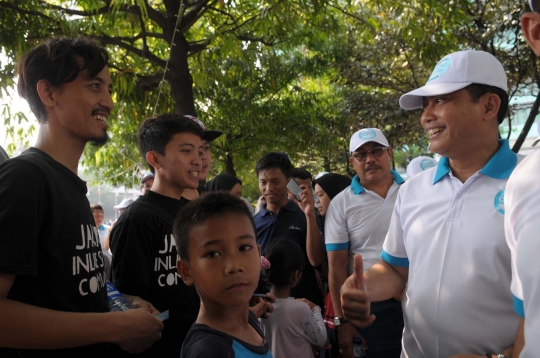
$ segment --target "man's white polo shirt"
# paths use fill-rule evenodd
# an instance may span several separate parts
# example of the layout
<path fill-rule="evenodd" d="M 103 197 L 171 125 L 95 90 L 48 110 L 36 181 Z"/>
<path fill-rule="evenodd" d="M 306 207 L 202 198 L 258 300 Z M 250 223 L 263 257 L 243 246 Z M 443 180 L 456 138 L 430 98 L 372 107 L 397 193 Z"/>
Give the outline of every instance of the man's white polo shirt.
<path fill-rule="evenodd" d="M 399 187 L 404 181 L 397 172 L 391 171 L 394 178 L 394 182 L 389 189 L 385 199 L 374 192 L 366 189 L 360 184 L 358 176 L 354 177 L 350 186 L 334 197 L 330 204 L 325 220 L 325 242 L 327 251 L 349 250 L 349 274 L 353 273 L 353 260 L 355 252 L 361 254 L 364 262 L 364 269 L 366 270 L 379 260 L 383 242 L 387 232 Z"/>
<path fill-rule="evenodd" d="M 506 238 L 512 254 L 512 277 L 511 290 L 514 297 L 514 310 L 521 316 L 525 318 L 525 346 L 519 358 L 539 357 L 540 350 L 540 266 L 537 262 L 540 251 L 540 182 L 537 177 L 540 172 L 540 148 L 529 155 L 519 164 L 512 174 L 506 187 L 505 196 L 506 211 L 505 216 L 505 228 Z"/>
<path fill-rule="evenodd" d="M 511 291 L 507 289 L 511 282 L 510 252 L 504 236 L 504 189 L 508 178 L 517 164 L 518 156 L 510 150 L 507 140 L 502 140 L 499 149 L 486 166 L 463 183 L 452 175 L 448 159 L 443 157 L 436 168 L 432 168 L 413 177 L 402 186 L 397 198 L 388 234 L 384 243 L 381 256 L 387 263 L 410 268 L 406 295 L 402 303 L 405 322 L 402 357 L 417 358 L 445 358 L 458 354 L 469 354 L 484 355 L 488 352 L 500 352 L 513 345 L 520 317 L 513 311 Z"/>

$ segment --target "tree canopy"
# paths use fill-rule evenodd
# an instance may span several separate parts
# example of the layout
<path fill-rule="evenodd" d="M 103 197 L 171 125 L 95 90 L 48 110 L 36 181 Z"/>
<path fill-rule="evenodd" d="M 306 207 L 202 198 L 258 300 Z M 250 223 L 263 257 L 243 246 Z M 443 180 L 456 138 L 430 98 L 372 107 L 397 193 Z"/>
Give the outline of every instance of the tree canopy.
<path fill-rule="evenodd" d="M 393 146 L 410 154 L 397 156 L 395 164 L 403 166 L 415 155 L 426 153 L 427 141 L 419 123 L 419 113 L 402 111 L 397 104 L 400 95 L 424 84 L 434 66 L 445 54 L 462 49 L 481 49 L 492 53 L 500 59 L 508 73 L 511 95 L 540 83 L 535 58 L 525 44 L 519 28 L 519 17 L 526 7 L 523 3 L 510 0 L 393 1 L 281 0 L 128 0 L 20 0 L 16 2 L 0 1 L 0 48 L 9 61 L 0 64 L 0 91 L 4 97 L 15 82 L 14 61 L 30 48 L 50 35 L 88 35 L 99 39 L 109 50 L 116 106 L 110 123 L 111 141 L 102 148 L 88 147 L 82 160 L 97 180 L 115 185 L 134 183 L 145 168 L 136 148 L 136 134 L 141 121 L 155 113 L 173 112 L 197 115 L 209 129 L 223 130 L 226 134 L 213 143 L 214 173 L 226 172 L 237 175 L 253 187 L 255 182 L 253 171 L 256 160 L 265 153 L 274 150 L 286 151 L 297 166 L 308 166 L 313 172 L 324 171 L 350 172 L 347 149 L 350 135 L 361 127 L 375 126 L 384 130 Z M 4 107 L 3 116 L 9 131 L 20 141 L 26 133 L 13 133 L 13 124 L 26 119 Z"/>

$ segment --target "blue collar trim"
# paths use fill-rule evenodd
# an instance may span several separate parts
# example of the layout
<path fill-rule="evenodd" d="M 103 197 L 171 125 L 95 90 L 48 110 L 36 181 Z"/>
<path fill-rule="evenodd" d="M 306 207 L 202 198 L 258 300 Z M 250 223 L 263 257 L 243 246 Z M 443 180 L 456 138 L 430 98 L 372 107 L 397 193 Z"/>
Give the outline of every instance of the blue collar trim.
<path fill-rule="evenodd" d="M 510 149 L 508 140 L 499 140 L 499 149 L 486 165 L 486 166 L 479 171 L 479 173 L 489 176 L 495 179 L 504 179 L 508 178 L 517 165 L 517 155 Z M 433 183 L 434 185 L 446 175 L 450 173 L 449 159 L 445 157 L 441 157 L 440 161 L 439 161 Z"/>
<path fill-rule="evenodd" d="M 354 195 L 358 195 L 365 191 L 365 189 L 360 183 L 358 175 L 355 175 L 352 180 L 351 185 L 351 190 L 352 188 Z M 400 186 L 403 182 L 404 184 L 404 179 L 397 172 L 391 169 L 391 173 L 394 178 L 394 181 Z"/>

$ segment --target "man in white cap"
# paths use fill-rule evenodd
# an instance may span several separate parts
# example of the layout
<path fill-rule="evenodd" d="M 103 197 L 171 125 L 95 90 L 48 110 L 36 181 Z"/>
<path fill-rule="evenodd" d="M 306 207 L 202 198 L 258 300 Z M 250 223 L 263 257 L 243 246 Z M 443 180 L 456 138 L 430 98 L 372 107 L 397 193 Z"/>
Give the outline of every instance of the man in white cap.
<path fill-rule="evenodd" d="M 411 162 L 407 165 L 406 172 L 408 179 L 421 172 L 434 167 L 437 165 L 437 161 L 433 158 L 425 156 L 419 156 L 409 161 Z"/>
<path fill-rule="evenodd" d="M 506 140 L 498 140 L 498 126 L 506 114 L 508 101 L 506 75 L 500 62 L 490 54 L 482 51 L 461 51 L 446 56 L 437 64 L 425 86 L 402 96 L 400 100 L 401 107 L 408 110 L 423 108 L 421 123 L 430 139 L 430 150 L 442 156 L 437 166 L 415 176 L 402 185 L 395 206 L 389 231 L 384 243 L 381 261 L 362 274 L 362 257 L 355 257 L 355 273 L 346 281 L 342 297 L 345 316 L 358 326 L 370 325 L 377 318 L 370 314 L 369 302 L 383 300 L 395 295 L 407 285 L 403 306 L 405 324 L 402 357 L 428 358 L 467 357 L 511 357 L 520 317 L 512 309 L 512 296 L 508 288 L 511 278 L 510 253 L 504 237 L 504 189 L 508 178 L 521 158 L 511 151 Z"/>
<path fill-rule="evenodd" d="M 522 317 L 514 350 L 514 357 L 519 356 L 523 358 L 538 356 L 540 351 L 540 309 L 540 267 L 535 262 L 540 251 L 540 242 L 539 238 L 540 228 L 538 197 L 540 197 L 540 183 L 537 178 L 540 168 L 540 150 L 536 149 L 526 157 L 512 174 L 506 187 L 505 202 L 505 228 L 506 238 L 512 254 L 512 277 L 511 290 L 514 297 L 514 309 Z M 531 0 L 530 5 L 532 12 L 525 13 L 521 19 L 522 30 L 528 43 L 538 57 L 540 54 L 540 0 Z M 537 145 L 540 138 L 534 142 L 533 146 Z"/>
<path fill-rule="evenodd" d="M 400 185 L 404 182 L 400 175 L 391 169 L 393 152 L 384 134 L 377 128 L 365 128 L 353 134 L 350 141 L 350 162 L 357 174 L 352 180 L 351 186 L 336 195 L 330 204 L 325 221 L 325 241 L 329 263 L 329 286 L 335 314 L 334 324 L 336 328 L 339 347 L 344 357 L 353 357 L 352 345 L 354 337 L 362 336 L 366 341 L 369 348 L 367 357 L 399 357 L 401 350 L 401 339 L 403 328 L 403 316 L 400 302 L 391 297 L 385 301 L 371 303 L 371 310 L 376 313 L 378 319 L 372 326 L 359 331 L 343 317 L 340 298 L 340 289 L 346 279 L 353 271 L 353 254 L 361 254 L 367 268 L 378 262 L 384 240 L 387 232 Z"/>
<path fill-rule="evenodd" d="M 127 199 L 123 199 L 118 205 L 113 206 L 113 208 L 118 210 L 119 217 L 122 214 L 125 209 L 131 205 L 134 201 L 135 200 L 131 199 L 125 198 Z"/>

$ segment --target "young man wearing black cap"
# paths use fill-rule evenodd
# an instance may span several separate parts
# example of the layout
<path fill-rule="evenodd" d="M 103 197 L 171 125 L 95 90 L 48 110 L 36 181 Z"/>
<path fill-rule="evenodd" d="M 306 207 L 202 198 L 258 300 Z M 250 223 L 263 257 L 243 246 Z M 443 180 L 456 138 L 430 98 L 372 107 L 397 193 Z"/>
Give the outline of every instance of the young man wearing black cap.
<path fill-rule="evenodd" d="M 192 200 L 198 197 L 207 190 L 204 184 L 209 172 L 212 158 L 210 148 L 210 142 L 211 142 L 219 137 L 224 133 L 220 131 L 207 130 L 203 123 L 197 118 L 193 116 L 187 116 L 198 123 L 203 128 L 202 145 L 200 153 L 199 152 L 202 163 L 201 169 L 199 173 L 199 179 L 200 185 L 195 189 L 186 189 L 183 194 L 182 197 L 188 200 Z"/>
<path fill-rule="evenodd" d="M 518 334 L 514 348 L 514 357 L 520 356 L 524 358 L 537 357 L 540 351 L 540 309 L 540 273 L 539 266 L 534 263 L 540 251 L 540 242 L 539 238 L 540 226 L 540 206 L 538 202 L 540 195 L 540 182 L 537 177 L 540 170 L 540 150 L 536 149 L 524 159 L 512 174 L 505 189 L 505 229 L 506 239 L 512 254 L 512 277 L 511 290 L 514 297 L 514 310 L 521 318 Z M 531 12 L 524 13 L 521 19 L 521 24 L 524 35 L 529 45 L 536 55 L 540 57 L 540 0 L 530 0 Z M 534 141 L 533 146 L 538 144 L 540 138 Z"/>
<path fill-rule="evenodd" d="M 169 319 L 165 320 L 161 340 L 141 355 L 150 357 L 179 356 L 182 343 L 191 326 L 195 321 L 199 308 L 199 298 L 194 288 L 185 286 L 176 269 L 177 253 L 172 231 L 174 218 L 186 200 L 181 198 L 185 189 L 196 189 L 199 184 L 199 175 L 201 168 L 201 160 L 199 154 L 203 130 L 199 123 L 186 116 L 175 114 L 164 114 L 157 117 L 149 118 L 141 125 L 138 136 L 140 153 L 147 164 L 153 167 L 155 176 L 152 188 L 126 208 L 111 231 L 110 240 L 113 257 L 112 274 L 113 283 L 121 293 L 139 296 L 150 302 L 161 312 L 169 310 Z"/>
<path fill-rule="evenodd" d="M 114 343 L 131 352 L 140 352 L 159 339 L 163 324 L 152 313 L 152 307 L 146 304 L 147 310 L 135 309 L 125 312 L 109 312 L 102 249 L 88 200 L 86 183 L 77 176 L 77 169 L 81 155 L 88 142 L 104 144 L 107 140 L 108 117 L 114 106 L 111 96 L 112 84 L 107 66 L 108 56 L 105 50 L 89 38 L 55 38 L 46 41 L 23 56 L 18 65 L 18 90 L 20 95 L 27 100 L 40 125 L 37 143 L 18 157 L 7 161 L 0 166 L 0 201 L 3 205 L 0 214 L 0 357 L 112 357 L 111 346 L 105 343 Z"/>

